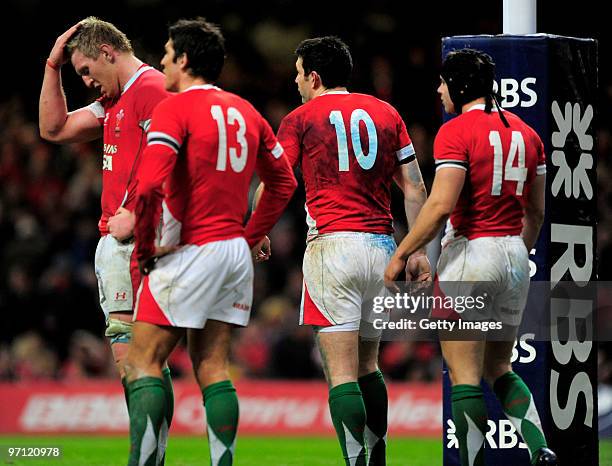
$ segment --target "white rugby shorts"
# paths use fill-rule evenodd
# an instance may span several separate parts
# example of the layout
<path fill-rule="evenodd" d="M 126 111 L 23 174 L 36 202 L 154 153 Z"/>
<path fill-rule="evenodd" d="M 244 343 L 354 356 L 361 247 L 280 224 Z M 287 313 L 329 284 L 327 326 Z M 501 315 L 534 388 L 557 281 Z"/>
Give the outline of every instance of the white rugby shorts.
<path fill-rule="evenodd" d="M 384 316 L 373 312 L 372 300 L 377 296 L 386 296 L 386 290 L 383 279 L 384 271 L 396 247 L 394 239 L 390 235 L 355 232 L 341 232 L 317 236 L 308 243 L 304 257 L 303 266 L 304 281 L 300 314 L 300 324 L 317 326 L 321 331 L 343 331 L 360 329 L 360 333 L 367 332 L 364 325 Z"/>
<path fill-rule="evenodd" d="M 436 280 L 436 290 L 443 295 L 455 298 L 471 296 L 475 298 L 484 295 L 485 306 L 481 309 L 465 309 L 460 313 L 450 312 L 434 309 L 431 316 L 442 318 L 458 318 L 477 321 L 484 320 L 493 320 L 513 327 L 519 326 L 527 300 L 530 281 L 528 251 L 521 237 L 517 236 L 502 236 L 500 237 L 482 237 L 471 240 L 461 237 L 452 240 L 443 248 L 438 262 Z"/>
<path fill-rule="evenodd" d="M 244 326 L 248 324 L 251 310 L 253 289 L 253 265 L 249 248 L 246 241 L 242 236 L 234 239 L 211 242 L 200 246 L 194 245 L 183 246 L 177 251 L 160 258 L 149 275 L 145 276 L 138 292 L 134 320 L 165 326 L 202 329 L 208 319 Z"/>
<path fill-rule="evenodd" d="M 100 238 L 95 252 L 95 272 L 98 284 L 100 305 L 108 321 L 109 313 L 121 311 L 133 311 L 134 297 L 140 283 L 140 275 L 137 262 L 134 253 L 134 243 L 121 243 L 109 234 Z"/>

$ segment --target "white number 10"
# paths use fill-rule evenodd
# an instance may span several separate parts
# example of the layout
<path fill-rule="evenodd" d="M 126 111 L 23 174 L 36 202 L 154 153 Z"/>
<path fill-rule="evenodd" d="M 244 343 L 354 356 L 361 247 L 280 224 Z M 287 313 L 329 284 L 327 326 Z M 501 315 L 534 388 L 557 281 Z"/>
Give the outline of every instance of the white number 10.
<path fill-rule="evenodd" d="M 376 128 L 372 119 L 366 111 L 361 109 L 356 109 L 351 113 L 350 124 L 350 130 L 352 146 L 358 163 L 364 170 L 368 170 L 372 168 L 376 160 L 378 144 Z M 349 171 L 349 155 L 347 137 L 343 115 L 339 110 L 330 111 L 329 119 L 330 123 L 335 127 L 338 144 L 339 171 Z M 361 141 L 359 128 L 360 122 L 364 123 L 366 128 L 368 139 L 368 150 L 367 154 L 363 152 Z"/>
<path fill-rule="evenodd" d="M 246 131 L 246 125 L 243 115 L 235 108 L 230 106 L 227 110 L 227 124 L 232 125 L 237 121 L 238 127 L 236 136 L 237 141 L 241 148 L 239 156 L 237 152 L 237 149 L 233 147 L 227 148 L 227 133 L 226 124 L 222 107 L 214 104 L 211 108 L 211 114 L 213 118 L 217 123 L 219 136 L 218 141 L 218 155 L 216 167 L 217 171 L 226 171 L 228 151 L 229 153 L 230 165 L 234 172 L 239 173 L 243 171 L 247 163 L 248 147 L 247 141 L 245 137 Z"/>
<path fill-rule="evenodd" d="M 517 181 L 516 195 L 522 195 L 524 184 L 527 178 L 528 169 L 525 166 L 525 143 L 521 132 L 517 131 L 512 131 L 511 143 L 504 170 L 503 163 L 503 149 L 500 135 L 498 131 L 491 131 L 489 134 L 489 141 L 494 151 L 494 158 L 493 177 L 491 195 L 501 196 L 502 180 Z M 518 166 L 514 166 L 515 159 L 518 152 Z"/>

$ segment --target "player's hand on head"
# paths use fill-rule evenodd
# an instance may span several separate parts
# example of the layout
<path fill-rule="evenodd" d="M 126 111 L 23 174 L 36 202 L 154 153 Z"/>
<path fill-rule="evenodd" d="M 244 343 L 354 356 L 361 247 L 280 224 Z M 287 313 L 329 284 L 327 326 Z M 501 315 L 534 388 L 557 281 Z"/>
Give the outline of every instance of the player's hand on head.
<path fill-rule="evenodd" d="M 64 64 L 68 61 L 69 57 L 65 52 L 65 47 L 71 38 L 77 30 L 81 27 L 81 23 L 79 22 L 67 30 L 57 38 L 55 43 L 49 55 L 48 59 L 56 65 L 60 66 Z"/>
<path fill-rule="evenodd" d="M 271 246 L 269 237 L 265 236 L 261 241 L 254 246 L 251 250 L 252 257 L 255 262 L 261 262 L 266 261 L 270 258 L 271 254 Z"/>
<path fill-rule="evenodd" d="M 118 241 L 125 241 L 132 238 L 135 224 L 135 217 L 134 213 L 123 207 L 119 207 L 113 216 L 109 218 L 107 226 L 110 234 Z"/>
<path fill-rule="evenodd" d="M 384 283 L 386 288 L 393 292 L 399 292 L 400 290 L 396 283 L 397 278 L 400 274 L 406 267 L 406 261 L 402 259 L 397 255 L 393 255 L 385 270 L 384 277 Z"/>
<path fill-rule="evenodd" d="M 415 253 L 409 257 L 406 266 L 406 277 L 407 281 L 422 282 L 431 282 L 432 280 L 431 265 L 426 255 L 422 253 Z"/>

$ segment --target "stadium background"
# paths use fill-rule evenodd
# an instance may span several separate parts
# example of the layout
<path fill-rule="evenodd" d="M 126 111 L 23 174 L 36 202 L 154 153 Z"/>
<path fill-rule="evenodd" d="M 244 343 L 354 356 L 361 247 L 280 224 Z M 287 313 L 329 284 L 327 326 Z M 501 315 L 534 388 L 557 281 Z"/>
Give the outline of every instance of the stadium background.
<path fill-rule="evenodd" d="M 44 61 L 57 36 L 79 19 L 92 14 L 114 23 L 130 37 L 138 57 L 158 67 L 169 22 L 200 14 L 221 25 L 227 38 L 227 61 L 219 85 L 250 100 L 276 128 L 284 115 L 301 103 L 296 88 L 293 49 L 303 38 L 326 34 L 338 34 L 351 46 L 355 63 L 351 90 L 370 93 L 395 105 L 407 122 L 428 187 L 433 177 L 432 142 L 442 117 L 437 88 L 441 37 L 458 34 L 497 34 L 502 32 L 502 1 L 444 2 L 337 2 L 243 1 L 171 2 L 164 0 L 132 0 L 94 5 L 66 2 L 52 3 L 35 0 L 8 1 L 3 4 L 4 62 L 0 92 L 0 335 L 0 381 L 24 384 L 62 381 L 77 386 L 117 379 L 107 344 L 100 338 L 105 323 L 99 309 L 93 265 L 101 184 L 100 143 L 54 146 L 40 140 L 37 129 L 37 106 Z M 236 380 L 271 380 L 320 379 L 322 375 L 310 330 L 296 326 L 301 286 L 301 263 L 305 231 L 302 190 L 298 190 L 287 212 L 271 234 L 273 253 L 270 262 L 256 266 L 255 300 L 251 326 L 237 332 L 232 357 Z M 600 74 L 597 140 L 599 205 L 598 247 L 600 280 L 612 280 L 612 170 L 609 157 L 612 151 L 612 76 L 609 59 L 611 33 L 596 1 L 573 2 L 540 0 L 538 8 L 538 32 L 599 39 Z M 381 349 L 381 367 L 390 381 L 425 383 L 424 390 L 440 386 L 441 366 L 438 347 L 432 343 L 386 342 Z M 610 344 L 600 344 L 600 413 L 612 411 L 612 349 Z M 81 107 L 95 97 L 82 83 L 69 65 L 63 73 L 69 108 Z M 169 361 L 175 378 L 191 379 L 188 355 L 180 347 Z M 397 237 L 405 234 L 405 223 L 396 221 Z M 394 211 L 401 215 L 399 192 L 395 192 Z M 612 426 L 601 432 L 612 436 Z"/>

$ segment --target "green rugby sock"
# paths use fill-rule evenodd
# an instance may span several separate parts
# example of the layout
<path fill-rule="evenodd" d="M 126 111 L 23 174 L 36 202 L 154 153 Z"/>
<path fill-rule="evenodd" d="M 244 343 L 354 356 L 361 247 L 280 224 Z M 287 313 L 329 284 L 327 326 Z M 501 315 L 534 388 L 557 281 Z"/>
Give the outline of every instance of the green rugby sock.
<path fill-rule="evenodd" d="M 171 425 L 174 411 L 174 397 L 173 388 L 170 370 L 168 367 L 162 368 L 162 380 L 166 397 L 166 411 L 165 418 L 167 426 L 164 436 L 160 435 L 158 448 L 163 451 L 162 457 L 160 465 L 163 466 L 165 463 L 165 452 L 167 447 L 168 435 L 168 431 Z"/>
<path fill-rule="evenodd" d="M 127 379 L 127 377 L 123 377 L 122 376 L 121 381 L 123 387 L 124 395 L 126 403 L 127 408 L 129 413 L 129 400 L 127 384 L 128 384 Z"/>
<path fill-rule="evenodd" d="M 539 416 L 533 400 L 532 394 L 520 376 L 510 370 L 509 372 L 499 377 L 494 383 L 493 390 L 501 403 L 505 414 L 515 427 L 527 445 L 533 462 L 534 456 L 539 448 L 547 447 Z"/>
<path fill-rule="evenodd" d="M 167 400 L 162 379 L 154 377 L 143 377 L 127 384 L 127 388 L 129 400 L 130 428 L 130 447 L 129 466 L 155 466 L 160 464 L 165 452 L 158 448 L 160 437 L 167 437 L 166 408 Z"/>
<path fill-rule="evenodd" d="M 366 412 L 366 419 L 365 438 L 368 450 L 368 466 L 386 466 L 386 452 L 388 409 L 388 398 L 386 385 L 381 371 L 377 370 L 358 379 L 359 388 L 360 388 Z"/>
<path fill-rule="evenodd" d="M 203 391 L 204 404 L 206 413 L 207 427 L 211 459 L 211 466 L 231 466 L 233 462 L 236 438 L 239 416 L 239 406 L 235 388 L 230 380 L 225 380 L 207 386 Z"/>
<path fill-rule="evenodd" d="M 357 382 L 349 382 L 331 388 L 329 392 L 329 403 L 331 416 L 341 447 L 346 466 L 366 466 L 367 456 L 364 436 L 364 432 L 366 424 L 366 415 L 365 406 L 359 386 Z"/>
<path fill-rule="evenodd" d="M 480 386 L 466 385 L 454 385 L 452 389 L 451 400 L 452 398 L 452 412 L 453 418 L 456 428 L 456 435 L 459 444 L 460 460 L 461 466 L 485 466 L 484 447 L 485 436 L 487 427 L 487 415 L 482 388 Z"/>

